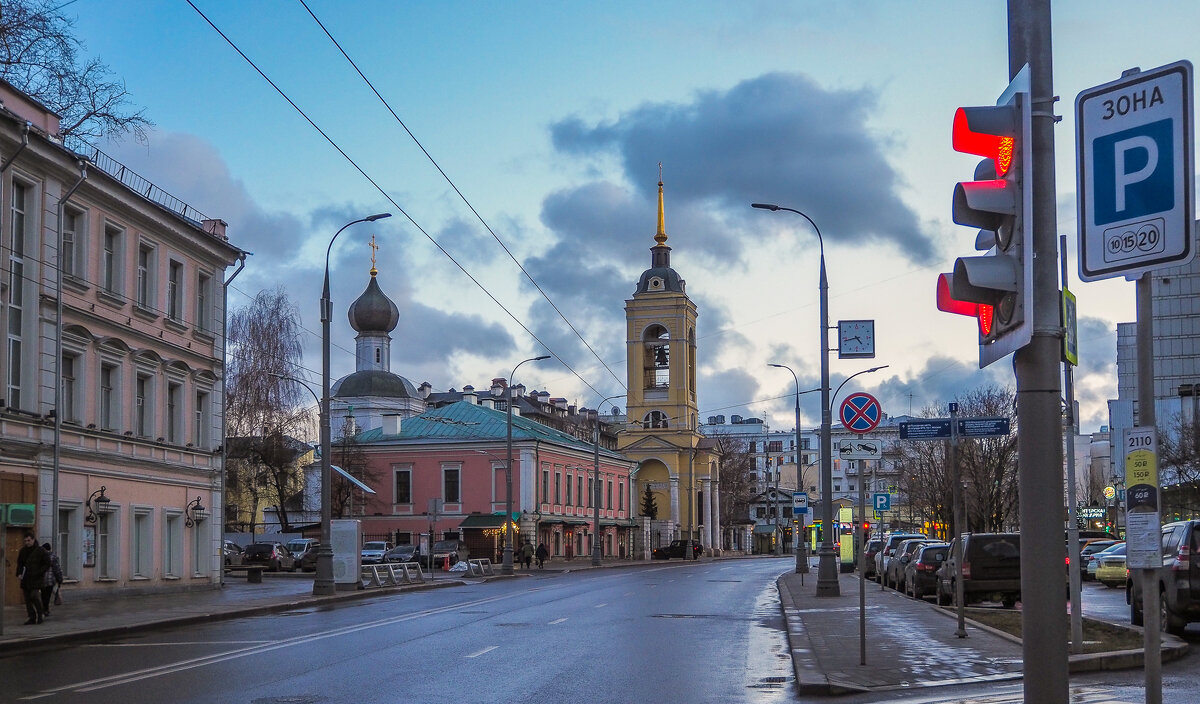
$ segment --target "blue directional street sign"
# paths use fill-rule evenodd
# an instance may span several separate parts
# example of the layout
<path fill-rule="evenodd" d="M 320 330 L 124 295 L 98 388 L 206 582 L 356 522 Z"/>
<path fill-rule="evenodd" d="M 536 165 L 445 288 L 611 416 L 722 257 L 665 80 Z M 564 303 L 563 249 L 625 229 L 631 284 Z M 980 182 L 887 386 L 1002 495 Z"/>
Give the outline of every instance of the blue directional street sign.
<path fill-rule="evenodd" d="M 901 422 L 899 426 L 900 439 L 916 440 L 949 439 L 951 435 L 951 420 L 946 418 Z"/>
<path fill-rule="evenodd" d="M 873 507 L 876 512 L 890 511 L 891 495 L 887 493 L 873 493 Z"/>
<path fill-rule="evenodd" d="M 1184 265 L 1193 258 L 1194 148 L 1193 75 L 1191 62 L 1181 61 L 1148 71 L 1135 73 L 1081 92 L 1076 99 L 1079 247 L 1080 279 L 1090 281 L 1121 276 L 1132 277 L 1158 268 Z"/>

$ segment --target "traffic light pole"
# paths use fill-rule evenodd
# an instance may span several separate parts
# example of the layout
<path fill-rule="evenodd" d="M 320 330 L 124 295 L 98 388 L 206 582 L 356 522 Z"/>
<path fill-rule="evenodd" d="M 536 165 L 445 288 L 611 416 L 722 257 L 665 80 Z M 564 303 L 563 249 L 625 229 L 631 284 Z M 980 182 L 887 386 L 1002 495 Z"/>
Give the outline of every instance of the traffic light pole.
<path fill-rule="evenodd" d="M 1069 704 L 1068 641 L 1068 621 L 1064 616 L 1062 565 L 1066 556 L 1061 519 L 1063 490 L 1060 361 L 1062 336 L 1059 320 L 1054 153 L 1054 129 L 1050 0 L 1010 0 L 1008 6 L 1009 40 L 1009 76 L 1013 76 L 1027 63 L 1030 68 L 1030 94 L 1032 101 L 1032 174 L 1033 221 L 1026 224 L 1026 235 L 1034 239 L 1032 310 L 1033 326 L 1031 343 L 1017 350 L 1013 360 L 1016 377 L 1018 413 L 1023 431 L 1018 433 L 1019 489 L 1020 493 L 1022 618 L 1024 633 L 1038 632 L 1038 637 L 1023 639 L 1024 702 L 1043 704 Z"/>

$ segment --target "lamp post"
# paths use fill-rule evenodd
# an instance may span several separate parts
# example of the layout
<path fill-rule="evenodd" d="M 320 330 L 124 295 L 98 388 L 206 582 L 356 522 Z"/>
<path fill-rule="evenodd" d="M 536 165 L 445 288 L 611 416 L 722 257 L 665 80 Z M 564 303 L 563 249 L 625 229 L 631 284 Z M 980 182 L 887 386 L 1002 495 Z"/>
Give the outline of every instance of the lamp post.
<path fill-rule="evenodd" d="M 771 363 L 767 366 L 786 369 L 792 374 L 795 384 L 795 442 L 797 473 L 798 484 L 803 485 L 800 479 L 801 434 L 800 393 L 797 374 L 787 365 Z M 797 540 L 794 551 L 796 563 L 795 569 L 796 573 L 808 573 L 807 554 L 807 543 L 799 538 L 803 525 L 802 519 L 796 529 Z"/>
<path fill-rule="evenodd" d="M 503 549 L 501 575 L 513 575 L 513 541 L 512 518 L 513 507 L 512 456 L 512 406 L 514 402 L 512 391 L 512 380 L 518 368 L 526 362 L 548 359 L 551 355 L 544 355 L 523 360 L 514 367 L 507 380 L 506 391 L 507 399 L 506 408 L 506 489 L 505 541 Z"/>
<path fill-rule="evenodd" d="M 604 398 L 598 405 L 596 422 L 594 429 L 594 500 L 593 504 L 594 514 L 592 561 L 592 566 L 600 566 L 602 554 L 600 539 L 600 500 L 601 496 L 600 481 L 599 449 L 600 431 L 599 408 L 609 401 L 627 396 L 625 393 Z"/>
<path fill-rule="evenodd" d="M 818 238 L 820 247 L 820 266 L 819 281 L 820 303 L 819 339 L 821 366 L 821 422 L 820 445 L 822 493 L 822 539 L 818 554 L 818 574 L 816 596 L 839 597 L 838 567 L 833 543 L 831 539 L 831 528 L 833 524 L 832 496 L 831 421 L 830 399 L 829 395 L 828 286 L 822 236 L 815 222 L 807 215 L 801 211 L 773 204 L 753 203 L 751 207 L 773 211 L 783 210 L 800 215 L 812 226 Z"/>
<path fill-rule="evenodd" d="M 390 217 L 391 213 L 380 213 L 349 222 L 337 231 L 329 243 L 326 255 L 320 311 L 322 327 L 322 392 L 320 416 L 321 468 L 321 541 L 317 552 L 316 569 L 313 590 L 313 595 L 329 595 L 335 592 L 333 569 L 333 551 L 331 541 L 331 485 L 330 440 L 331 430 L 329 414 L 330 374 L 330 326 L 332 315 L 332 303 L 330 299 L 329 270 L 329 259 L 333 243 L 342 232 L 352 225 L 364 222 L 371 222 Z"/>

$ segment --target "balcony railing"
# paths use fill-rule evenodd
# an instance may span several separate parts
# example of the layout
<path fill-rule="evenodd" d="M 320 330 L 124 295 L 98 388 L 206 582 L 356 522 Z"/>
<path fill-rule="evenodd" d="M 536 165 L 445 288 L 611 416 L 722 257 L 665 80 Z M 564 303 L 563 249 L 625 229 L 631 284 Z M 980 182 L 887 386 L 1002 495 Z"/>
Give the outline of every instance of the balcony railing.
<path fill-rule="evenodd" d="M 198 226 L 205 220 L 209 219 L 205 215 L 146 179 L 94 146 L 81 139 L 69 136 L 64 142 L 65 146 L 78 154 L 87 158 L 95 167 L 113 177 L 134 192 L 192 222 Z"/>

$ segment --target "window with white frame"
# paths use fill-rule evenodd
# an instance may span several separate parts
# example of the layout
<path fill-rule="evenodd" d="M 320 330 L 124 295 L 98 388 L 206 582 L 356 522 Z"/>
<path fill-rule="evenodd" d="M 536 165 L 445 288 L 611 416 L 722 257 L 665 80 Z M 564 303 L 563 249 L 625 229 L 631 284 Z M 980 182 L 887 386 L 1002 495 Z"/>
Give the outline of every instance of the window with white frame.
<path fill-rule="evenodd" d="M 10 226 L 7 246 L 9 257 L 9 276 L 7 298 L 7 354 L 8 370 L 5 400 L 8 407 L 22 408 L 22 378 L 24 374 L 24 350 L 23 341 L 25 337 L 26 261 L 25 253 L 31 218 L 26 215 L 34 208 L 32 186 L 13 179 L 10 206 Z"/>
<path fill-rule="evenodd" d="M 153 308 L 155 303 L 155 266 L 156 254 L 155 249 L 151 244 L 141 243 L 138 248 L 136 282 L 136 304 L 144 308 Z"/>
<path fill-rule="evenodd" d="M 120 561 L 119 514 L 114 506 L 110 503 L 107 511 L 98 512 L 95 529 L 95 575 L 97 580 L 117 580 Z"/>
<path fill-rule="evenodd" d="M 561 472 L 556 470 L 554 474 L 554 504 L 560 504 L 562 496 L 561 488 L 562 476 Z"/>
<path fill-rule="evenodd" d="M 613 483 L 611 479 L 605 480 L 606 490 L 606 499 L 604 508 L 608 509 L 612 509 L 613 505 Z"/>
<path fill-rule="evenodd" d="M 549 503 L 549 478 L 550 474 L 549 469 L 543 467 L 542 474 L 541 499 L 542 503 Z"/>
<path fill-rule="evenodd" d="M 62 265 L 62 273 L 68 277 L 84 277 L 86 273 L 84 262 L 84 254 L 86 250 L 86 243 L 84 239 L 85 225 L 85 216 L 82 211 L 69 207 L 63 207 L 62 240 L 63 250 L 61 259 Z"/>
<path fill-rule="evenodd" d="M 393 504 L 413 504 L 412 485 L 412 473 L 411 466 L 404 466 L 393 469 L 394 479 L 394 489 Z"/>
<path fill-rule="evenodd" d="M 182 323 L 183 263 L 170 259 L 168 267 L 167 298 L 166 314 L 171 320 Z"/>
<path fill-rule="evenodd" d="M 64 352 L 61 361 L 61 378 L 62 382 L 61 397 L 61 417 L 64 422 L 74 422 L 78 423 L 80 419 L 77 412 L 79 399 L 79 390 L 77 382 L 77 370 L 80 365 L 80 357 L 76 354 Z"/>
<path fill-rule="evenodd" d="M 461 488 L 460 481 L 461 465 L 457 464 L 452 465 L 442 464 L 443 486 L 443 502 L 456 504 L 461 502 Z"/>
<path fill-rule="evenodd" d="M 81 549 L 82 518 L 81 505 L 77 502 L 67 502 L 60 499 L 58 532 L 55 543 L 55 549 L 59 557 L 64 580 L 79 580 L 82 562 Z"/>
<path fill-rule="evenodd" d="M 568 472 L 566 476 L 564 488 L 565 490 L 564 501 L 564 505 L 571 505 L 572 501 L 572 486 L 574 479 L 574 473 Z"/>
<path fill-rule="evenodd" d="M 118 399 L 119 366 L 103 361 L 100 366 L 98 404 L 97 414 L 100 428 L 111 431 L 117 429 L 118 411 L 117 407 Z"/>
<path fill-rule="evenodd" d="M 183 385 L 179 382 L 168 382 L 167 388 L 166 429 L 166 440 L 175 445 L 182 444 L 182 403 Z"/>
<path fill-rule="evenodd" d="M 178 578 L 183 575 L 184 559 L 183 552 L 184 545 L 183 540 L 184 521 L 182 511 L 171 509 L 164 512 L 163 538 L 162 542 L 163 550 L 163 572 L 165 576 Z"/>
<path fill-rule="evenodd" d="M 134 431 L 137 436 L 145 438 L 152 436 L 153 398 L 153 377 L 139 372 L 135 379 L 135 416 Z"/>
<path fill-rule="evenodd" d="M 101 266 L 101 285 L 104 291 L 114 295 L 122 295 L 123 286 L 121 260 L 123 256 L 124 232 L 120 227 L 110 224 L 106 224 L 104 232 Z"/>
<path fill-rule="evenodd" d="M 204 271 L 197 273 L 196 298 L 195 327 L 201 330 L 208 330 L 211 326 L 211 317 L 210 308 L 212 304 L 212 275 Z"/>
<path fill-rule="evenodd" d="M 212 542 L 207 531 L 207 520 L 203 517 L 197 517 L 192 528 L 191 539 L 191 547 L 192 561 L 191 566 L 193 577 L 205 577 L 208 569 L 213 548 Z"/>
<path fill-rule="evenodd" d="M 210 431 L 209 404 L 210 394 L 207 389 L 196 390 L 193 412 L 193 441 L 197 447 L 206 448 L 210 445 Z"/>
<path fill-rule="evenodd" d="M 130 577 L 137 579 L 147 579 L 153 576 L 153 510 L 148 507 L 134 507 L 132 513 L 132 523 L 130 533 Z"/>
<path fill-rule="evenodd" d="M 584 506 L 584 479 L 581 473 L 576 479 L 577 483 L 576 502 L 576 506 L 580 507 Z"/>

